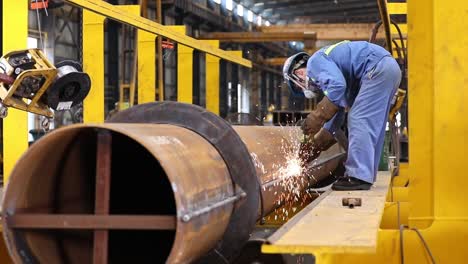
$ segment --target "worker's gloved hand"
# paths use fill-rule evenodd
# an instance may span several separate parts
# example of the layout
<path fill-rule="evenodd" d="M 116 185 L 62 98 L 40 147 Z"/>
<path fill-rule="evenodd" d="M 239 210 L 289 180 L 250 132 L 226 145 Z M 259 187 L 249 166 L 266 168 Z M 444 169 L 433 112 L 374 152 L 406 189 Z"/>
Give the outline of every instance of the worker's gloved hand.
<path fill-rule="evenodd" d="M 304 135 L 310 136 L 314 135 L 321 129 L 325 122 L 331 119 L 338 111 L 339 107 L 334 104 L 325 96 L 317 105 L 316 109 L 313 110 L 307 117 L 301 126 L 303 131 Z"/>
<path fill-rule="evenodd" d="M 330 148 L 336 141 L 332 134 L 326 129 L 322 128 L 319 132 L 315 134 L 313 138 L 305 141 L 306 142 L 301 143 L 299 154 L 301 160 L 304 166 L 314 160 L 319 156 L 321 152 L 326 150 Z"/>

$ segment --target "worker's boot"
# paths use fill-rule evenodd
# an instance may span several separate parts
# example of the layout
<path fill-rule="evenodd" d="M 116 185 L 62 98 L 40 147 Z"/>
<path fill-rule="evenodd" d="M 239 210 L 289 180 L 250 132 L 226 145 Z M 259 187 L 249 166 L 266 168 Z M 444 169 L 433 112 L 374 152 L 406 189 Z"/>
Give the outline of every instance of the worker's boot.
<path fill-rule="evenodd" d="M 309 114 L 303 123 L 301 127 L 305 135 L 314 135 L 319 132 L 319 131 L 327 121 L 329 121 L 338 111 L 340 108 L 333 103 L 325 96 L 317 105 L 315 109 Z"/>
<path fill-rule="evenodd" d="M 332 185 L 332 189 L 338 191 L 344 191 L 363 190 L 369 190 L 372 185 L 372 184 L 362 180 L 352 177 L 348 176 L 340 178 L 340 179 L 336 182 Z"/>
<path fill-rule="evenodd" d="M 314 160 L 319 156 L 321 152 L 326 150 L 330 148 L 336 141 L 332 134 L 326 129 L 322 128 L 313 138 L 313 139 L 301 144 L 300 151 L 300 157 L 303 163 L 306 164 Z"/>

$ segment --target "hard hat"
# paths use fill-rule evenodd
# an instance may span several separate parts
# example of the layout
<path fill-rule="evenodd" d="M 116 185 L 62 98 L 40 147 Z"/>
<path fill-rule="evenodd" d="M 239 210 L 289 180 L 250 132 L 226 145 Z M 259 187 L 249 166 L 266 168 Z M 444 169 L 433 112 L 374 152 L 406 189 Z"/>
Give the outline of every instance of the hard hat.
<path fill-rule="evenodd" d="M 294 73 L 294 71 L 300 68 L 305 67 L 310 56 L 304 52 L 300 52 L 294 55 L 293 55 L 286 60 L 283 67 L 283 76 L 286 83 L 289 89 L 294 96 L 298 96 L 303 97 L 304 95 L 305 84 L 305 80 L 303 80 Z"/>
<path fill-rule="evenodd" d="M 283 76 L 287 85 L 293 96 L 311 98 L 317 97 L 317 93 L 320 89 L 314 80 L 306 76 L 305 80 L 300 77 L 294 73 L 297 69 L 302 68 L 307 66 L 307 62 L 310 57 L 306 52 L 300 52 L 288 58 L 285 63 L 283 69 Z"/>

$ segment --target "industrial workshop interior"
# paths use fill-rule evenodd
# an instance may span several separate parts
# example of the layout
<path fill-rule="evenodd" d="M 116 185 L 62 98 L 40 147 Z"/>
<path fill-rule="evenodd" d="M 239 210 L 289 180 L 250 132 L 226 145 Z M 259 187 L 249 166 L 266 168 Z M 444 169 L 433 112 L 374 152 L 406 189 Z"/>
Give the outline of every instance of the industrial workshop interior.
<path fill-rule="evenodd" d="M 0 221 L 0 264 L 171 263 L 219 264 L 430 263 L 468 263 L 468 168 L 468 55 L 467 2 L 463 0 L 193 0 L 2 0 L 0 79 Z"/>

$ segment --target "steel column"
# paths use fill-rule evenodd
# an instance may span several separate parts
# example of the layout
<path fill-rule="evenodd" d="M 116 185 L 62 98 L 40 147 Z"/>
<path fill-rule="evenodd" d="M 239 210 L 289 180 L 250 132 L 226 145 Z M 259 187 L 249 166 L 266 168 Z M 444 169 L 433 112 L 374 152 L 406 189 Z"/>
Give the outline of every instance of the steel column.
<path fill-rule="evenodd" d="M 193 102 L 193 49 L 188 46 L 179 43 L 177 46 L 177 101 L 192 104 Z M 186 30 L 185 26 L 170 26 L 171 30 L 172 30 L 181 34 L 185 34 Z"/>
<path fill-rule="evenodd" d="M 207 54 L 206 57 L 206 109 L 218 115 L 220 114 L 220 58 Z M 207 43 L 219 49 L 219 41 L 215 40 L 210 40 L 212 41 L 207 41 Z"/>
<path fill-rule="evenodd" d="M 156 101 L 156 91 L 155 87 L 156 83 L 156 55 L 161 56 L 161 54 L 155 54 L 156 48 L 156 35 L 147 32 L 142 30 L 138 30 L 138 45 L 137 49 L 138 57 L 138 104 Z"/>
<path fill-rule="evenodd" d="M 226 118 L 228 111 L 228 82 L 227 63 L 225 60 L 221 60 L 220 63 L 220 74 L 219 79 L 220 77 L 220 83 L 219 98 L 220 106 L 219 104 L 220 109 L 219 113 L 222 118 Z"/>
<path fill-rule="evenodd" d="M 267 94 L 268 85 L 267 78 L 267 72 L 263 71 L 260 71 L 260 104 L 259 108 L 260 112 L 261 113 L 259 117 L 263 120 L 264 117 L 266 116 L 268 107 L 267 102 L 268 101 Z"/>
<path fill-rule="evenodd" d="M 268 80 L 268 106 L 267 106 L 269 109 L 270 105 L 275 105 L 275 88 L 274 84 L 275 74 L 270 73 L 269 72 L 267 76 Z"/>
<path fill-rule="evenodd" d="M 12 170 L 14 165 L 19 158 L 28 147 L 28 131 L 27 112 L 21 111 L 10 107 L 7 119 L 3 119 L 3 159 L 4 173 L 3 171 L 4 182 L 7 182 L 9 176 Z M 25 0 L 17 1 L 2 1 L 2 38 L 3 54 L 15 50 L 27 48 L 28 24 L 28 7 L 29 1 Z"/>
<path fill-rule="evenodd" d="M 192 103 L 196 105 L 201 106 L 203 107 L 202 102 L 203 102 L 201 97 L 203 92 L 201 83 L 203 76 L 200 75 L 202 75 L 201 60 L 201 54 L 198 50 L 193 50 L 192 57 Z"/>
<path fill-rule="evenodd" d="M 83 110 L 83 118 L 84 122 L 103 122 L 105 117 L 104 102 L 104 25 L 105 17 L 87 10 L 83 10 L 83 70 L 90 76 L 92 88 L 84 101 Z"/>
<path fill-rule="evenodd" d="M 106 108 L 105 111 L 109 112 L 115 109 L 115 104 L 119 102 L 119 63 L 119 53 L 120 49 L 119 37 L 119 33 L 121 26 L 120 24 L 114 21 L 107 21 L 107 32 L 106 36 L 108 45 L 107 46 L 107 65 L 107 71 L 106 69 L 107 74 L 105 82 L 107 84 L 105 89 L 110 90 L 111 98 L 107 97 L 105 103 Z"/>

